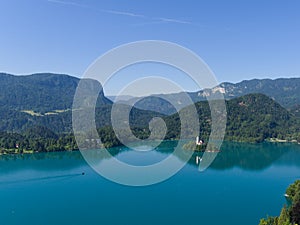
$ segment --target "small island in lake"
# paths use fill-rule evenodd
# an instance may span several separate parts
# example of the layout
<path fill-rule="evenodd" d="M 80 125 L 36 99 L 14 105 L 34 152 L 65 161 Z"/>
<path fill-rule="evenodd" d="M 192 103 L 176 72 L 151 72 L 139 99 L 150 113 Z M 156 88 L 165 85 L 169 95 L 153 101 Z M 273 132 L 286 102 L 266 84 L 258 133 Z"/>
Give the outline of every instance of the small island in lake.
<path fill-rule="evenodd" d="M 199 139 L 199 136 L 197 136 L 196 139 L 196 141 L 190 141 L 183 145 L 183 149 L 186 150 L 190 150 L 200 152 L 205 152 L 203 151 L 210 152 L 219 152 L 220 150 L 217 146 L 212 143 L 207 143 L 202 140 Z"/>

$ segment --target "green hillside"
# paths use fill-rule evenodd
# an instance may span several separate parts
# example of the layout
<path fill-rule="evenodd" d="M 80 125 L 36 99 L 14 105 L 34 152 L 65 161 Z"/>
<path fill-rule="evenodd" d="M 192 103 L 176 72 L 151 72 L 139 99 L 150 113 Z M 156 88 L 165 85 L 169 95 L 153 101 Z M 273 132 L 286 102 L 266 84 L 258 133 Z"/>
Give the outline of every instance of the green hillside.
<path fill-rule="evenodd" d="M 252 142 L 261 142 L 265 140 L 282 140 L 291 141 L 295 140 L 300 141 L 300 121 L 284 108 L 273 100 L 266 96 L 261 94 L 250 94 L 241 97 L 226 101 L 227 113 L 228 114 L 225 140 Z M 38 151 L 47 151 L 77 148 L 74 137 L 72 134 L 71 112 L 67 112 L 62 114 L 45 116 L 27 116 L 31 118 L 31 124 L 27 124 L 26 128 L 16 134 L 4 132 L 0 133 L 0 149 L 4 150 L 8 148 L 15 151 L 14 147 L 17 143 L 23 148 Z M 167 127 L 167 133 L 165 139 L 178 139 L 180 136 L 180 119 L 177 113 L 170 116 L 165 116 L 154 112 L 141 110 L 133 108 L 130 114 L 129 123 L 134 134 L 138 137 L 144 139 L 149 137 L 150 131 L 148 125 L 149 121 L 155 117 L 160 117 L 165 120 Z M 103 106 L 96 109 L 96 122 L 102 142 L 108 147 L 119 145 L 120 141 L 116 137 L 110 123 L 111 106 Z M 195 104 L 199 116 L 200 130 L 200 137 L 207 143 L 210 132 L 211 122 L 210 109 L 207 102 L 199 102 Z M 17 125 L 20 122 L 16 118 L 11 120 Z M 195 139 L 192 134 L 189 138 Z M 130 107 L 125 105 L 122 107 Z M 33 120 L 37 118 L 41 120 Z"/>
<path fill-rule="evenodd" d="M 5 74 L 0 74 L 1 83 L 0 96 L 0 150 L 12 149 L 18 144 L 23 143 L 24 149 L 42 151 L 77 148 L 72 132 L 72 108 L 73 98 L 79 79 L 65 75 L 47 74 L 37 74 L 29 76 L 16 76 Z M 295 106 L 289 111 L 271 98 L 263 94 L 249 94 L 226 101 L 227 113 L 227 123 L 225 139 L 233 141 L 260 142 L 265 140 L 276 141 L 300 141 L 300 120 L 296 117 L 299 107 Z M 180 135 L 180 121 L 178 112 L 168 116 L 160 113 L 133 107 L 130 112 L 129 121 L 118 121 L 122 124 L 129 124 L 135 136 L 144 139 L 150 136 L 149 123 L 154 117 L 159 117 L 165 120 L 167 127 L 166 139 L 178 139 Z M 111 115 L 112 105 L 102 91 L 98 98 L 96 110 L 96 125 L 102 135 L 106 146 L 112 146 L 120 144 L 111 127 Z M 211 120 L 210 109 L 207 101 L 200 101 L 195 104 L 198 113 L 200 128 L 200 137 L 207 143 L 211 128 Z M 128 111 L 129 105 L 121 104 L 121 111 Z M 297 90 L 295 85 L 289 89 L 286 85 L 285 91 L 290 92 Z M 258 85 L 259 80 L 253 80 L 251 91 Z M 263 87 L 270 82 L 274 85 L 275 81 L 267 80 Z M 181 109 L 183 113 L 191 106 L 187 106 Z M 92 85 L 101 85 L 96 81 L 91 81 Z M 145 100 L 152 104 L 152 96 Z M 164 107 L 157 102 L 153 107 Z M 190 134 L 189 138 L 195 139 L 195 134 Z M 251 81 L 245 81 L 244 86 Z M 297 85 L 297 78 L 293 81 Z M 272 91 L 273 89 L 266 88 L 266 90 Z"/>
<path fill-rule="evenodd" d="M 290 140 L 298 138 L 300 134 L 300 121 L 292 115 L 284 108 L 279 104 L 270 98 L 262 94 L 249 94 L 247 95 L 226 101 L 227 115 L 227 122 L 225 139 L 228 140 L 238 141 L 259 142 L 272 138 L 285 139 Z M 210 132 L 211 120 L 209 106 L 207 102 L 202 101 L 195 104 L 199 115 L 200 131 L 201 131 L 200 136 L 207 141 Z M 180 131 L 180 127 L 178 115 L 175 114 L 165 118 L 170 128 L 168 133 L 168 137 L 178 137 Z"/>
<path fill-rule="evenodd" d="M 4 73 L 0 73 L 0 110 L 13 110 L 18 112 L 25 111 L 30 111 L 40 113 L 42 114 L 58 110 L 64 110 L 71 109 L 75 92 L 80 79 L 68 75 L 44 73 L 22 76 L 16 76 Z M 98 105 L 111 104 L 111 101 L 104 97 L 104 93 L 100 92 L 98 100 Z M 96 85 L 100 83 L 94 81 Z"/>

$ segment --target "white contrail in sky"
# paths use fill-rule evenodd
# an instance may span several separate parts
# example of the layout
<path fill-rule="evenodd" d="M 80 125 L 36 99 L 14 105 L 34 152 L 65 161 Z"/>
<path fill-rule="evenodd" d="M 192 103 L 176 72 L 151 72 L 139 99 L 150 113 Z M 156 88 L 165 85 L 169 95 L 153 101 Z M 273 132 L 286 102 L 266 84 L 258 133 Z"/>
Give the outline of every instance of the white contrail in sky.
<path fill-rule="evenodd" d="M 176 23 L 185 24 L 193 24 L 191 22 L 182 20 L 167 18 L 153 18 L 159 20 L 162 22 Z"/>
<path fill-rule="evenodd" d="M 100 11 L 112 14 L 119 15 L 134 17 L 147 18 L 143 15 L 137 14 L 129 12 L 120 11 L 110 10 L 100 10 Z"/>
<path fill-rule="evenodd" d="M 81 7 L 87 7 L 89 6 L 81 4 L 74 2 L 65 1 L 57 0 L 47 0 L 48 2 L 60 4 L 65 5 L 71 5 Z"/>
<path fill-rule="evenodd" d="M 168 23 L 187 24 L 192 24 L 192 22 L 170 18 L 159 17 L 161 18 L 148 17 L 144 15 L 130 12 L 114 10 L 102 9 L 98 9 L 90 7 L 87 5 L 81 4 L 74 2 L 58 0 L 46 0 L 49 2 L 58 4 L 74 6 L 96 10 L 100 12 L 105 13 L 116 15 L 131 17 L 141 18 L 150 20 L 153 22 L 144 23 L 139 25 L 157 24 Z"/>

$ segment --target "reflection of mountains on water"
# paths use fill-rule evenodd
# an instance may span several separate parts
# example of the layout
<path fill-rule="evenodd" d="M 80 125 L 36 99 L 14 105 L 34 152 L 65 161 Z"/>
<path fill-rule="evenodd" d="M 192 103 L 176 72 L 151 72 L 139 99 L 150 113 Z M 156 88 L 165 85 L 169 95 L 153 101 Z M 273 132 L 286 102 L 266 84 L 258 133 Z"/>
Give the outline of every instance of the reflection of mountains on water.
<path fill-rule="evenodd" d="M 283 143 L 264 143 L 256 144 L 242 143 L 224 142 L 221 148 L 221 152 L 217 154 L 216 158 L 210 166 L 211 169 L 222 170 L 238 167 L 245 170 L 262 170 L 267 168 L 274 163 L 284 166 L 291 166 L 292 165 L 300 167 L 300 146 L 295 144 Z M 24 170 L 49 171 L 53 170 L 66 171 L 87 166 L 80 152 L 76 151 L 77 152 L 57 152 L 30 154 L 18 155 L 2 155 L 0 158 L 0 175 L 4 175 L 8 172 L 12 172 Z M 90 157 L 94 157 L 99 163 L 103 160 L 107 160 L 121 153 L 125 153 L 133 150 L 123 147 L 117 147 L 109 149 L 110 155 L 101 150 L 87 150 Z M 178 151 L 175 155 L 174 151 L 178 143 L 177 141 L 164 141 L 155 150 L 161 154 L 173 154 L 180 160 L 185 160 L 188 154 L 186 150 Z M 196 159 L 197 156 L 199 160 L 203 156 L 203 152 L 195 152 L 187 163 L 197 168 Z M 197 162 L 201 164 L 203 161 Z"/>
<path fill-rule="evenodd" d="M 256 144 L 249 143 L 229 142 L 224 142 L 221 147 L 221 151 L 217 154 L 213 152 L 212 153 L 206 152 L 205 154 L 217 155 L 210 167 L 211 168 L 219 170 L 229 169 L 231 168 L 238 167 L 245 170 L 262 170 L 267 168 L 274 163 L 282 165 L 292 165 L 300 167 L 300 145 L 292 143 L 268 143 L 268 142 Z M 166 154 L 172 154 L 177 144 L 177 141 L 168 141 L 161 144 L 157 150 L 158 152 Z M 201 163 L 200 160 L 203 156 L 204 152 L 195 152 L 191 158 L 188 162 L 188 164 L 198 167 Z M 177 153 L 176 156 L 180 159 L 184 160 L 186 156 L 185 152 L 189 150 L 184 150 Z M 198 156 L 198 165 L 196 164 Z"/>
<path fill-rule="evenodd" d="M 216 157 L 210 166 L 210 168 L 220 170 L 228 169 L 236 167 L 246 170 L 262 170 L 267 168 L 274 163 L 278 165 L 292 165 L 300 167 L 300 145 L 292 143 L 268 143 L 268 142 L 256 144 L 249 143 L 229 142 L 224 142 L 221 147 L 221 151 L 217 154 L 213 152 L 212 153 L 206 152 L 205 154 L 217 155 Z M 191 158 L 188 162 L 188 164 L 198 167 L 201 162 L 204 152 L 195 152 Z M 162 145 L 172 145 L 165 147 L 161 147 L 157 149 L 160 153 L 171 154 L 176 146 L 177 142 L 166 142 Z M 185 156 L 185 151 L 189 150 L 184 150 L 175 155 L 180 159 L 184 160 Z"/>
<path fill-rule="evenodd" d="M 264 143 L 256 144 L 242 143 L 224 142 L 221 148 L 221 152 L 217 156 L 209 168 L 220 170 L 228 169 L 236 167 L 246 170 L 262 170 L 267 168 L 274 163 L 282 165 L 294 165 L 300 167 L 300 146 L 295 144 L 285 143 Z M 196 152 L 188 163 L 196 165 L 196 157 L 200 154 Z"/>

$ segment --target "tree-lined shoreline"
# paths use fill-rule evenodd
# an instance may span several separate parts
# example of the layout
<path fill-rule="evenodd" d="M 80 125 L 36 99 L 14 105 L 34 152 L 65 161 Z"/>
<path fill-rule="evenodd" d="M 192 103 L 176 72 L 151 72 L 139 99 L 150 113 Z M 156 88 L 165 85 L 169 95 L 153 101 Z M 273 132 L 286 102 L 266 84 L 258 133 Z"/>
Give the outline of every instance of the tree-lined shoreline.
<path fill-rule="evenodd" d="M 259 225 L 295 225 L 300 224 L 300 180 L 297 180 L 287 188 L 286 193 L 285 195 L 289 203 L 289 204 L 284 206 L 281 211 L 280 215 L 274 217 L 270 216 L 265 219 L 261 219 Z"/>

